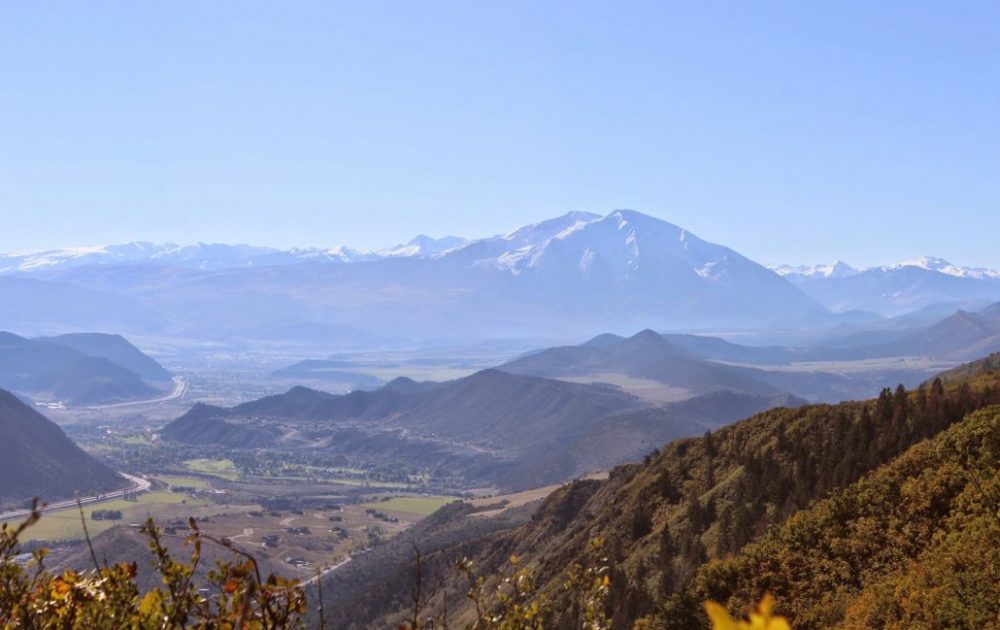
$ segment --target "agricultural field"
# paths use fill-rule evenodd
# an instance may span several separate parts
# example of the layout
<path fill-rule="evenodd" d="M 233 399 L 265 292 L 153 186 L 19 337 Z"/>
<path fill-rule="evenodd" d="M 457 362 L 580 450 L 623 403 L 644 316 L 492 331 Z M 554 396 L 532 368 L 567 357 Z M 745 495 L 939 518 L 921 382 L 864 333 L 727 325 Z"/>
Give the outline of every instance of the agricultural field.
<path fill-rule="evenodd" d="M 423 517 L 429 515 L 444 505 L 456 501 L 456 497 L 442 496 L 393 496 L 388 499 L 364 504 L 365 508 L 371 508 L 394 514 L 414 515 Z"/>
<path fill-rule="evenodd" d="M 82 507 L 88 533 L 92 536 L 117 525 L 141 522 L 149 515 L 157 519 L 167 518 L 178 512 L 178 506 L 183 506 L 183 511 L 194 516 L 202 516 L 211 505 L 207 502 L 181 493 L 158 491 L 138 495 L 134 501 L 122 499 L 104 502 Z M 21 539 L 24 542 L 39 540 L 53 541 L 84 539 L 84 533 L 79 510 L 75 508 L 69 508 L 65 510 L 44 513 L 39 521 L 25 532 Z M 93 520 L 92 513 L 96 510 L 121 510 L 122 520 Z"/>
<path fill-rule="evenodd" d="M 198 523 L 203 532 L 219 538 L 226 538 L 258 558 L 267 560 L 270 565 L 278 567 L 283 575 L 306 579 L 359 551 L 366 549 L 398 533 L 416 522 L 420 518 L 401 519 L 397 522 L 386 522 L 367 513 L 361 504 L 345 506 L 339 510 L 325 509 L 311 509 L 296 511 L 281 511 L 245 510 L 212 517 L 209 522 Z"/>
<path fill-rule="evenodd" d="M 212 487 L 210 482 L 202 477 L 188 476 L 160 475 L 152 475 L 153 478 L 166 484 L 172 487 L 183 487 L 199 489 L 209 489 Z"/>
<path fill-rule="evenodd" d="M 233 461 L 229 459 L 191 459 L 183 462 L 183 466 L 189 471 L 215 476 L 232 481 L 237 479 L 240 474 Z"/>

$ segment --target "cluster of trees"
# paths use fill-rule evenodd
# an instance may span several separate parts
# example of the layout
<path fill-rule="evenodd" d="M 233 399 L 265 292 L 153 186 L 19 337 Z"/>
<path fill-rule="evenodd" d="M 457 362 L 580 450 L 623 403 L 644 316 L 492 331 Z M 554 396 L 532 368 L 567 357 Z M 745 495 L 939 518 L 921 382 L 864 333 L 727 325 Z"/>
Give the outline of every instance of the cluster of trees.
<path fill-rule="evenodd" d="M 1000 450 L 1000 406 L 979 410 L 932 440 L 920 443 L 857 483 L 831 494 L 744 548 L 739 554 L 709 564 L 701 568 L 691 588 L 693 599 L 716 598 L 737 609 L 747 606 L 763 592 L 781 593 L 781 610 L 800 627 L 892 628 L 986 628 L 1000 621 Z"/>
<path fill-rule="evenodd" d="M 91 512 L 91 520 L 121 520 L 123 517 L 121 510 L 101 509 L 96 509 Z"/>
<path fill-rule="evenodd" d="M 708 561 L 734 554 L 773 527 L 834 490 L 848 486 L 917 443 L 942 431 L 973 411 L 1000 402 L 1000 389 L 991 375 L 946 387 L 940 378 L 909 393 L 903 386 L 883 390 L 877 400 L 772 410 L 702 438 L 676 442 L 650 456 L 622 494 L 629 496 L 632 509 L 606 525 L 621 551 L 617 597 L 611 599 L 615 619 L 625 625 L 644 617 L 661 620 L 672 619 L 678 628 L 705 619 L 699 603 L 705 598 L 687 592 L 699 571 Z"/>

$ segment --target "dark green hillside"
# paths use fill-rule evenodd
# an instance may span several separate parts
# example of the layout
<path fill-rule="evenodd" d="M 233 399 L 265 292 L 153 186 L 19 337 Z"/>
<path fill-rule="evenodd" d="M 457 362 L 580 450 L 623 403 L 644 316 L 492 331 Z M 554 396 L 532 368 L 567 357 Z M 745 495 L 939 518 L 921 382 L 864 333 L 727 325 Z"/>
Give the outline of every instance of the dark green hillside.
<path fill-rule="evenodd" d="M 863 480 L 794 515 L 785 524 L 744 548 L 737 556 L 709 564 L 700 570 L 691 588 L 695 600 L 710 598 L 728 603 L 731 609 L 741 610 L 767 592 L 777 595 L 780 613 L 787 615 L 795 628 L 988 628 L 1000 621 L 1000 415 L 1000 406 L 978 410 L 931 441 L 922 442 Z"/>
<path fill-rule="evenodd" d="M 37 497 L 47 501 L 70 498 L 76 495 L 88 496 L 123 487 L 128 484 L 119 475 L 87 454 L 69 440 L 59 427 L 6 391 L 0 389 L 0 512 L 3 506 Z"/>
<path fill-rule="evenodd" d="M 577 482 L 552 495 L 528 524 L 500 535 L 483 548 L 464 547 L 482 573 L 492 573 L 513 553 L 535 569 L 545 589 L 555 594 L 563 568 L 583 559 L 590 539 L 603 538 L 614 566 L 609 611 L 618 627 L 628 627 L 644 616 L 657 623 L 650 627 L 691 628 L 701 622 L 700 601 L 688 588 L 705 562 L 737 553 L 745 545 L 829 493 L 850 486 L 871 471 L 893 460 L 922 440 L 937 435 L 973 411 L 1000 402 L 1000 377 L 978 372 L 964 381 L 944 386 L 938 381 L 914 392 L 885 390 L 879 400 L 770 410 L 701 438 L 676 440 L 640 464 L 615 468 L 608 482 Z M 358 621 L 357 627 L 380 627 L 381 620 Z M 464 606 L 460 596 L 448 601 L 452 612 Z M 445 550 L 438 552 L 453 559 L 464 551 Z"/>

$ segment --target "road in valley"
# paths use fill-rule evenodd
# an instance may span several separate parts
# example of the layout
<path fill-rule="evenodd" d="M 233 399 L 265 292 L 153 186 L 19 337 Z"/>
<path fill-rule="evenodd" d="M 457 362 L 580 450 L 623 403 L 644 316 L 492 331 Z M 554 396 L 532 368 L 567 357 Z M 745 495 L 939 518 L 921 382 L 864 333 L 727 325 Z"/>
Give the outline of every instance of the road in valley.
<path fill-rule="evenodd" d="M 174 389 L 166 396 L 154 399 L 93 406 L 86 407 L 86 409 L 95 410 L 116 408 L 128 406 L 141 405 L 166 402 L 181 397 L 185 392 L 187 388 L 187 384 L 183 377 L 175 376 L 173 377 Z"/>
<path fill-rule="evenodd" d="M 39 510 L 44 513 L 72 508 L 76 508 L 79 500 L 80 505 L 89 505 L 113 500 L 121 498 L 127 493 L 141 493 L 147 491 L 151 485 L 150 480 L 120 472 L 118 472 L 132 483 L 129 487 L 99 495 L 59 501 L 45 506 Z M 25 517 L 30 514 L 30 510 L 24 509 L 0 514 L 0 521 Z"/>

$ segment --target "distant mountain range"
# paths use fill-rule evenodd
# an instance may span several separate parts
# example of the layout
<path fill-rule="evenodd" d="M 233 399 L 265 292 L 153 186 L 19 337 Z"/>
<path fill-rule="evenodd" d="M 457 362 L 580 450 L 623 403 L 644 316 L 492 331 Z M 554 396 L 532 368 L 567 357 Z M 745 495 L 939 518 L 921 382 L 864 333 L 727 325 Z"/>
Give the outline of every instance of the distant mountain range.
<path fill-rule="evenodd" d="M 380 258 L 428 256 L 464 244 L 467 240 L 457 237 L 432 238 L 425 235 L 419 235 L 407 243 L 378 251 L 362 251 L 342 246 L 327 248 L 295 248 L 287 250 L 241 244 L 236 245 L 199 243 L 195 245 L 159 244 L 147 242 L 134 242 L 118 245 L 68 248 L 21 254 L 0 254 L 0 274 L 26 274 L 93 265 L 109 266 L 151 264 L 206 271 L 247 267 L 262 267 L 310 262 L 347 263 L 376 260 Z"/>
<path fill-rule="evenodd" d="M 0 512 L 35 496 L 47 501 L 70 498 L 75 495 L 88 496 L 123 487 L 127 484 L 122 477 L 84 452 L 69 439 L 57 425 L 29 407 L 8 391 L 0 390 Z"/>
<path fill-rule="evenodd" d="M 883 348 L 881 355 L 865 348 L 816 347 L 812 348 L 755 347 L 745 346 L 707 336 L 662 334 L 647 329 L 629 338 L 606 333 L 580 345 L 558 347 L 528 354 L 503 365 L 498 369 L 520 374 L 614 384 L 639 395 L 662 400 L 682 400 L 690 396 L 722 391 L 768 396 L 790 393 L 812 401 L 833 402 L 870 396 L 883 387 L 899 383 L 915 385 L 931 374 L 927 369 L 874 366 L 868 370 L 840 371 L 832 366 L 826 370 L 816 366 L 799 370 L 790 364 L 897 356 L 907 348 L 904 341 Z M 959 345 L 969 345 L 971 341 L 961 341 Z M 946 332 L 941 335 L 942 340 L 949 338 Z"/>
<path fill-rule="evenodd" d="M 83 333 L 31 339 L 0 331 L 0 386 L 37 400 L 47 402 L 58 402 L 74 406 L 104 404 L 151 398 L 161 395 L 170 386 L 171 374 L 158 363 L 120 336 L 95 333 Z"/>
<path fill-rule="evenodd" d="M 520 489 L 557 482 L 643 455 L 651 444 L 675 437 L 698 434 L 752 412 L 778 405 L 798 405 L 805 401 L 771 391 L 764 394 L 717 389 L 711 393 L 660 406 L 611 385 L 578 383 L 514 374 L 492 369 L 444 383 L 418 383 L 402 377 L 379 389 L 334 395 L 297 386 L 282 394 L 227 408 L 198 404 L 160 432 L 165 439 L 192 444 L 218 444 L 234 448 L 269 448 L 318 449 L 372 461 L 418 461 L 442 476 Z"/>
<path fill-rule="evenodd" d="M 865 269 L 856 269 L 841 261 L 828 265 L 802 266 L 775 266 L 774 271 L 794 284 L 819 303 L 836 312 L 855 309 L 875 311 L 888 316 L 903 314 L 938 303 L 980 299 L 996 302 L 1000 297 L 1000 271 L 992 269 L 960 267 L 940 258 L 924 257 L 913 261 Z"/>
<path fill-rule="evenodd" d="M 631 210 L 617 210 L 605 216 L 576 211 L 496 236 L 478 239 L 417 237 L 407 243 L 380 251 L 360 251 L 345 247 L 282 250 L 244 245 L 203 244 L 186 246 L 138 243 L 0 256 L 0 327 L 44 334 L 101 328 L 136 335 L 220 341 L 235 345 L 260 343 L 309 345 L 323 350 L 407 346 L 442 341 L 463 343 L 493 338 L 581 338 L 603 331 L 625 333 L 643 328 L 682 330 L 819 329 L 873 321 L 944 303 L 994 302 L 1000 300 L 1000 272 L 962 268 L 934 258 L 858 271 L 843 263 L 817 267 L 768 269 L 727 247 L 707 242 L 683 228 Z"/>
<path fill-rule="evenodd" d="M 753 372 L 743 368 L 707 361 L 670 342 L 660 334 L 648 329 L 628 338 L 603 335 L 581 345 L 552 348 L 504 364 L 500 369 L 513 373 L 549 377 L 593 377 L 596 382 L 601 376 L 614 374 L 650 380 L 677 388 L 680 399 L 722 389 L 754 394 L 775 395 L 782 392 L 755 378 Z"/>
<path fill-rule="evenodd" d="M 536 336 L 546 327 L 581 336 L 600 330 L 709 325 L 748 326 L 795 320 L 824 312 L 823 308 L 780 276 L 726 247 L 710 243 L 677 226 L 636 212 L 623 210 L 604 216 L 574 212 L 495 237 L 473 240 L 416 238 L 408 244 L 380 252 L 359 252 L 347 249 L 278 251 L 246 246 L 202 245 L 183 248 L 142 243 L 0 258 L 0 324 L 29 331 L 70 330 L 100 325 L 127 333 L 239 341 L 297 342 L 340 347 L 351 344 L 369 347 L 404 339 L 481 339 L 499 336 Z M 67 297 L 79 308 L 61 308 Z"/>
<path fill-rule="evenodd" d="M 606 333 L 580 345 L 556 347 L 530 353 L 507 363 L 457 380 L 435 383 L 399 378 L 378 389 L 336 395 L 301 387 L 227 409 L 200 404 L 162 429 L 164 439 L 193 444 L 217 444 L 233 448 L 318 449 L 370 461 L 421 461 L 438 474 L 515 489 L 557 482 L 639 457 L 653 444 L 680 436 L 695 435 L 772 406 L 797 406 L 809 399 L 830 402 L 874 395 L 883 387 L 919 383 L 931 373 L 923 368 L 877 368 L 849 373 L 789 368 L 788 363 L 823 359 L 822 353 L 847 352 L 839 349 L 795 349 L 743 346 L 715 338 L 686 335 L 664 335 L 647 329 L 628 338 Z M 336 372 L 344 367 L 338 360 L 303 362 L 291 367 L 289 374 Z M 758 363 L 767 368 L 732 364 L 723 361 Z"/>

